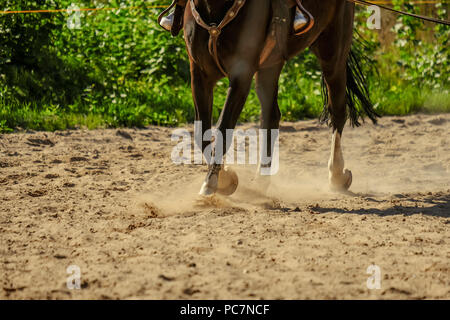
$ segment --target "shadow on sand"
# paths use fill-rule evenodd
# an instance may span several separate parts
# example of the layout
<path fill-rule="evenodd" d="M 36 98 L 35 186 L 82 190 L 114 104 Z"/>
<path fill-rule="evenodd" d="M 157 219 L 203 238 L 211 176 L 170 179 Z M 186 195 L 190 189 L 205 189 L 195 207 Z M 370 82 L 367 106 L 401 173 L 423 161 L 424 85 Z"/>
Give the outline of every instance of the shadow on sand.
<path fill-rule="evenodd" d="M 450 224 L 450 197 L 449 193 L 444 195 L 436 196 L 430 196 L 426 198 L 418 200 L 404 195 L 395 195 L 397 199 L 401 199 L 402 201 L 415 203 L 415 205 L 407 205 L 392 203 L 390 207 L 384 209 L 374 208 L 349 209 L 341 208 L 321 207 L 320 205 L 309 209 L 312 211 L 318 213 L 326 213 L 331 212 L 347 214 L 352 214 L 365 215 L 370 214 L 382 216 L 402 215 L 407 216 L 416 214 L 420 214 L 437 217 L 448 218 Z M 374 199 L 368 196 L 363 196 L 369 201 L 388 204 L 390 201 Z M 364 195 L 354 194 L 348 194 L 360 197 Z M 423 203 L 431 205 L 424 208 Z"/>

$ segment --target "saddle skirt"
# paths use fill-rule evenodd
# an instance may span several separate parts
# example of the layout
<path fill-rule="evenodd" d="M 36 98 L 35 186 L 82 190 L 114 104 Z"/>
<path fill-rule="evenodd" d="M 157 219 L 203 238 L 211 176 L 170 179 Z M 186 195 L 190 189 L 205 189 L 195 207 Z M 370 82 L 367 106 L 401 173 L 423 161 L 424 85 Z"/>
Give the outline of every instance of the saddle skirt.
<path fill-rule="evenodd" d="M 300 0 L 288 0 L 290 1 L 271 0 L 272 12 L 272 21 L 271 19 L 269 30 L 262 53 L 260 57 L 260 67 L 268 67 L 280 62 L 288 59 L 288 40 L 291 35 L 299 36 L 309 31 L 314 26 L 314 19 L 310 13 L 303 7 Z M 291 10 L 295 10 L 296 7 L 304 14 L 308 21 L 304 27 L 296 33 L 292 34 L 291 32 L 292 28 L 291 19 Z"/>
<path fill-rule="evenodd" d="M 259 61 L 260 67 L 267 67 L 288 59 L 287 45 L 289 37 L 302 35 L 310 30 L 314 24 L 314 19 L 310 13 L 302 6 L 301 0 L 271 0 L 272 16 L 268 33 Z M 210 36 L 208 47 L 210 52 L 214 59 L 218 68 L 226 76 L 228 76 L 219 59 L 217 42 L 221 33 L 222 29 L 232 22 L 246 2 L 246 0 L 236 0 L 228 11 L 220 24 L 207 24 L 202 18 L 195 5 L 194 0 L 173 0 L 172 4 L 159 15 L 158 22 L 161 26 L 161 19 L 175 6 L 175 16 L 171 31 L 174 36 L 181 30 L 183 23 L 183 16 L 182 12 L 188 1 L 190 1 L 190 5 L 193 16 L 197 24 L 209 32 Z M 303 28 L 292 33 L 293 28 L 291 18 L 297 8 L 301 11 L 308 21 Z"/>

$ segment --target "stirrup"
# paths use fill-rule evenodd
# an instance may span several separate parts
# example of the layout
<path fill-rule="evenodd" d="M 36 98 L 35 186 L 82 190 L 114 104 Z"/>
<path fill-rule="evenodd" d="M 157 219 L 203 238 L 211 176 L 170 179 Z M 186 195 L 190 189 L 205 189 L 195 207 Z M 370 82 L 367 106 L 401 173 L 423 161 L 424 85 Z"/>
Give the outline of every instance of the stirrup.
<path fill-rule="evenodd" d="M 159 23 L 160 26 L 167 31 L 169 31 L 170 32 L 172 28 L 174 19 L 174 13 L 171 13 L 167 16 L 162 18 Z"/>
<path fill-rule="evenodd" d="M 293 25 L 295 33 L 297 33 L 301 31 L 308 23 L 309 22 L 301 10 L 297 7 L 296 8 L 296 12 Z"/>
<path fill-rule="evenodd" d="M 158 23 L 161 27 L 167 31 L 171 31 L 173 24 L 174 17 L 174 13 L 170 13 L 166 18 L 166 16 L 177 4 L 177 0 L 173 0 L 173 1 L 170 6 L 165 9 L 158 17 Z"/>

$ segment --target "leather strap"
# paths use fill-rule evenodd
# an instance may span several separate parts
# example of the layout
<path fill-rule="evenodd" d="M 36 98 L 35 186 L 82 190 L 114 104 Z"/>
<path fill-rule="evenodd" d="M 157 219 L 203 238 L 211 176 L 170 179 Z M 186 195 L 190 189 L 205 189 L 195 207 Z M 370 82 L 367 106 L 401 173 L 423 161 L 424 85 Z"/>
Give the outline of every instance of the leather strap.
<path fill-rule="evenodd" d="M 209 52 L 213 57 L 217 66 L 224 76 L 227 76 L 225 69 L 221 63 L 218 54 L 217 43 L 220 35 L 222 31 L 228 24 L 234 20 L 246 2 L 246 0 L 235 0 L 231 8 L 227 12 L 225 16 L 219 25 L 213 24 L 208 25 L 202 18 L 197 9 L 195 5 L 194 0 L 190 0 L 190 5 L 193 16 L 198 25 L 205 29 L 209 32 L 210 36 L 209 43 Z"/>
<path fill-rule="evenodd" d="M 386 6 L 377 4 L 362 0 L 346 0 L 348 1 L 356 4 L 360 4 L 368 6 L 370 6 L 374 5 L 386 10 L 397 13 L 403 15 L 414 17 L 423 20 L 433 22 L 439 24 L 446 25 L 450 25 L 450 21 L 444 20 L 442 20 L 435 18 L 425 16 L 411 13 L 399 10 L 394 9 Z"/>

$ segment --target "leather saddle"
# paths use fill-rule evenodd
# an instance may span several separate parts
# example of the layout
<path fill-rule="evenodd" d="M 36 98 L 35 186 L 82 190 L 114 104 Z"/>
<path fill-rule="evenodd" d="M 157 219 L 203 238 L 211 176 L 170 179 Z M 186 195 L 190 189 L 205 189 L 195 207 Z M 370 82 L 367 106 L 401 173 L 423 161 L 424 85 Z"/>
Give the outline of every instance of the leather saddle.
<path fill-rule="evenodd" d="M 301 0 L 287 0 L 289 1 L 271 0 L 272 12 L 272 20 L 270 24 L 269 31 L 266 40 L 265 45 L 260 58 L 260 66 L 265 67 L 270 66 L 281 61 L 288 59 L 288 50 L 287 46 L 289 37 L 294 36 L 299 36 L 309 31 L 314 25 L 314 18 L 302 5 Z M 308 21 L 304 27 L 296 32 L 292 33 L 292 27 L 290 17 L 292 13 L 291 11 L 297 8 L 300 9 Z"/>

